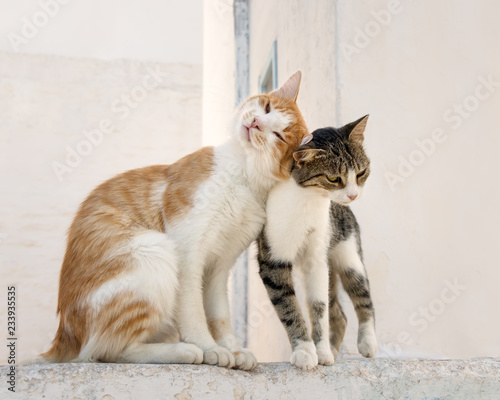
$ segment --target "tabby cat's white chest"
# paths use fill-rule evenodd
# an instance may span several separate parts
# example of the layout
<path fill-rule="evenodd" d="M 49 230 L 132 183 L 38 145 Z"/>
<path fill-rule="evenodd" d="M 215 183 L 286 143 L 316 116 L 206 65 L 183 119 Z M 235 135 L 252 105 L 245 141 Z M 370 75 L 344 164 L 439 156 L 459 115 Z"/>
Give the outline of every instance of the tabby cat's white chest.
<path fill-rule="evenodd" d="M 295 261 L 300 252 L 306 247 L 310 233 L 315 232 L 314 238 L 322 238 L 327 246 L 329 235 L 330 226 L 329 219 L 329 211 L 330 201 L 327 194 L 313 188 L 303 188 L 297 185 L 294 179 L 290 179 L 286 182 L 275 186 L 270 192 L 267 204 L 267 214 L 266 233 L 274 257 L 291 262 Z"/>

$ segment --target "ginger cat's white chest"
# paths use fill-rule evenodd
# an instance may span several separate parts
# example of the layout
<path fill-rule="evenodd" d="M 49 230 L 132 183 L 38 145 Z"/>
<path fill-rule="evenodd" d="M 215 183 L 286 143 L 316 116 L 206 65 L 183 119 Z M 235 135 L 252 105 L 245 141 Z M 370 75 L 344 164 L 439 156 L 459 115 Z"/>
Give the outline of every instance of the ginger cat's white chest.
<path fill-rule="evenodd" d="M 244 251 L 259 234 L 266 220 L 265 205 L 264 198 L 260 198 L 249 186 L 247 181 L 237 174 L 231 174 L 229 169 L 221 162 L 211 178 L 201 185 L 194 199 L 194 207 L 181 223 L 170 227 L 179 242 L 180 256 L 184 256 L 182 249 L 187 249 L 206 256 L 207 263 L 210 264 L 213 259 L 218 258 L 223 265 L 230 263 Z"/>

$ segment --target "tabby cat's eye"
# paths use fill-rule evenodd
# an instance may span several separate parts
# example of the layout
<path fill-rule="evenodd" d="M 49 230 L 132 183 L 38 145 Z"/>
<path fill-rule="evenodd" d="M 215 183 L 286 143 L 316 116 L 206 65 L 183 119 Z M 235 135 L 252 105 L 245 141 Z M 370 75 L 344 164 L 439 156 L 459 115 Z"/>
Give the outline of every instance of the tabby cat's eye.
<path fill-rule="evenodd" d="M 266 114 L 270 112 L 270 103 L 267 103 L 265 110 Z"/>
<path fill-rule="evenodd" d="M 366 169 L 357 174 L 357 178 L 359 178 L 363 176 L 366 172 Z"/>
<path fill-rule="evenodd" d="M 338 177 L 328 176 L 328 175 L 326 176 L 329 182 L 330 181 L 332 183 L 341 183 L 342 181 L 342 179 L 341 178 L 337 176 Z"/>
<path fill-rule="evenodd" d="M 280 134 L 276 132 L 273 132 L 273 134 L 277 136 L 280 140 L 286 143 L 286 142 Z"/>

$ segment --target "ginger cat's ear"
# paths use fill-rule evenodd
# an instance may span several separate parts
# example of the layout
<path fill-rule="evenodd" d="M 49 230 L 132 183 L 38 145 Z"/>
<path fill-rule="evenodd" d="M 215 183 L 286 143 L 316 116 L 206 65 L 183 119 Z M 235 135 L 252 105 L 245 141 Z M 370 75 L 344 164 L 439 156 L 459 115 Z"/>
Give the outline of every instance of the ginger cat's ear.
<path fill-rule="evenodd" d="M 302 72 L 299 70 L 292 75 L 281 87 L 271 92 L 270 94 L 289 100 L 293 100 L 295 102 L 297 98 L 299 90 L 301 79 Z"/>
<path fill-rule="evenodd" d="M 369 115 L 365 115 L 365 116 L 345 126 L 349 131 L 350 129 L 349 138 L 350 140 L 362 142 L 364 139 L 364 132 L 366 128 L 367 122 Z"/>

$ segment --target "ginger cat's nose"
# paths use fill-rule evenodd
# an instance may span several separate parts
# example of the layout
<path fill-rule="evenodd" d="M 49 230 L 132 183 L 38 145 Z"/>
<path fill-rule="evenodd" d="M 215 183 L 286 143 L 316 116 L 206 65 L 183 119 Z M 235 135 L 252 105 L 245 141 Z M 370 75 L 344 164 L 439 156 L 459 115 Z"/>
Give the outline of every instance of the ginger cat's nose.
<path fill-rule="evenodd" d="M 250 127 L 251 128 L 255 128 L 259 130 L 261 130 L 258 118 L 255 118 Z"/>

